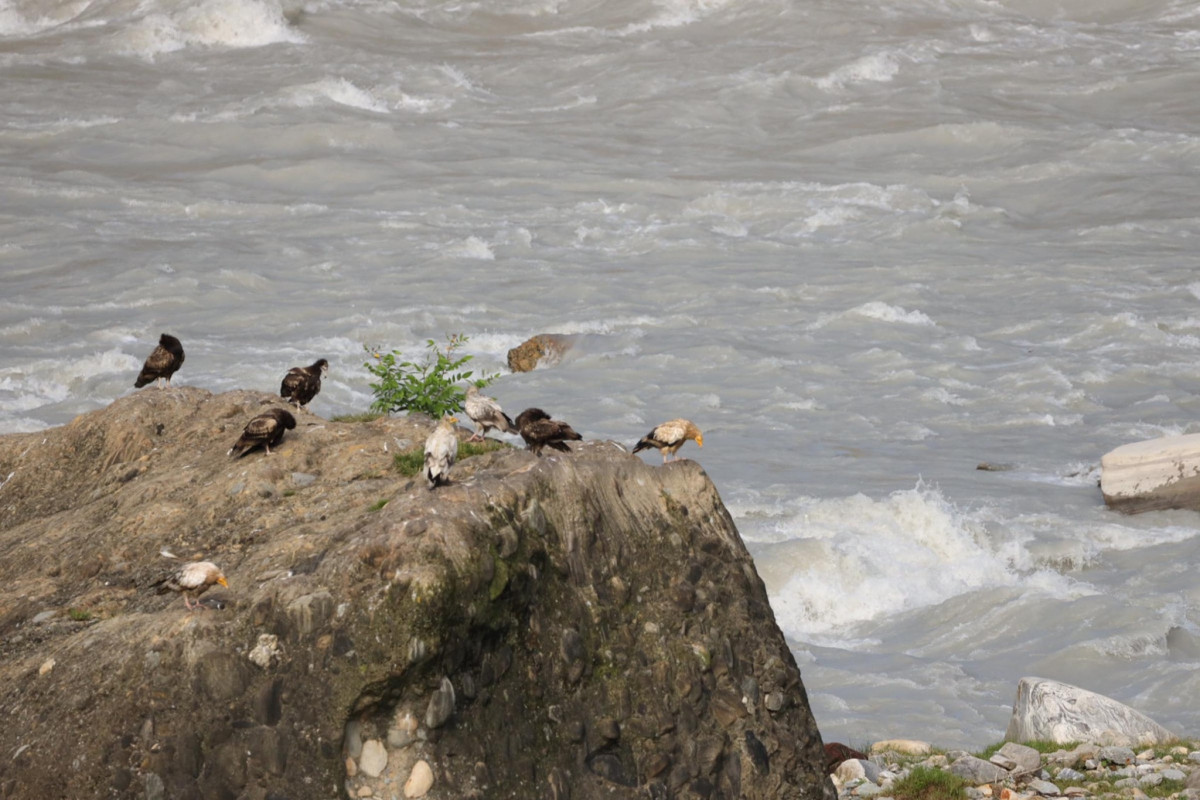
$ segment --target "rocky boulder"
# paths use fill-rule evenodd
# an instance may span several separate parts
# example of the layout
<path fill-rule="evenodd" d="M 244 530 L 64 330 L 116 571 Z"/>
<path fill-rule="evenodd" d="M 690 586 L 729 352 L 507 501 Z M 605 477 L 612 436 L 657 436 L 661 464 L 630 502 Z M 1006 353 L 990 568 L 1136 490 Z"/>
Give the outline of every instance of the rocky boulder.
<path fill-rule="evenodd" d="M 327 800 L 332 797 L 526 798 L 833 798 L 823 748 L 796 665 L 771 612 L 762 582 L 712 482 L 692 460 L 653 468 L 610 442 L 586 442 L 570 453 L 543 457 L 508 448 L 458 461 L 449 486 L 432 491 L 394 469 L 395 454 L 420 448 L 433 423 L 424 417 L 337 424 L 304 412 L 274 452 L 232 460 L 225 453 L 250 417 L 281 401 L 264 393 L 146 388 L 58 429 L 0 437 L 0 608 L 0 795 L 6 798 L 91 797 Z M 220 564 L 230 584 L 204 594 L 205 610 L 188 611 L 177 595 L 154 595 L 150 585 L 175 563 L 159 553 Z"/>
<path fill-rule="evenodd" d="M 1018 683 L 1017 694 L 1005 739 L 1011 742 L 1022 742 L 1039 740 L 1059 743 L 1080 742 L 1096 742 L 1112 745 L 1152 745 L 1174 741 L 1177 736 L 1141 713 L 1112 699 L 1065 683 L 1034 677 L 1024 677 Z"/>
<path fill-rule="evenodd" d="M 507 354 L 507 363 L 512 372 L 528 372 L 540 366 L 552 366 L 557 364 L 574 343 L 574 337 L 562 334 L 537 334 L 516 347 L 509 350 Z"/>
<path fill-rule="evenodd" d="M 1104 455 L 1101 460 L 1101 489 L 1106 504 L 1111 508 L 1127 513 L 1176 508 L 1200 510 L 1200 433 L 1182 436 L 1166 437 L 1123 445 Z"/>

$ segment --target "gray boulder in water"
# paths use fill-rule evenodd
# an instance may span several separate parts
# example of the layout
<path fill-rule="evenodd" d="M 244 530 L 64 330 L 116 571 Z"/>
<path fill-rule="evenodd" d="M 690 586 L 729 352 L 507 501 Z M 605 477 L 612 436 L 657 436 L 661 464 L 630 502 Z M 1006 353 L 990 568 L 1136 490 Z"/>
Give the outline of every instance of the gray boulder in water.
<path fill-rule="evenodd" d="M 1138 513 L 1146 511 L 1176 508 L 1200 510 L 1200 434 L 1166 437 L 1123 445 L 1104 455 L 1101 460 L 1101 489 L 1106 505 L 1124 513 Z"/>
<path fill-rule="evenodd" d="M 1150 746 L 1175 740 L 1177 736 L 1141 713 L 1112 699 L 1072 685 L 1035 677 L 1024 677 L 1019 681 L 1011 718 L 1005 736 L 1006 741 L 1048 740 L 1059 743 L 1092 742 L 1101 744 Z"/>

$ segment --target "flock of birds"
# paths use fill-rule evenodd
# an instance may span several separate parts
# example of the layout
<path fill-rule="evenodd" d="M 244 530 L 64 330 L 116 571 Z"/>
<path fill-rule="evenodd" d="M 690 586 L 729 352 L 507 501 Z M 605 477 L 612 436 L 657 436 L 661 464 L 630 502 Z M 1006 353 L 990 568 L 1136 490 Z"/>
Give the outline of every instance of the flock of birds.
<path fill-rule="evenodd" d="M 545 447 L 570 453 L 569 441 L 580 441 L 583 437 L 564 421 L 556 420 L 539 408 L 527 408 L 513 421 L 496 400 L 481 393 L 475 385 L 466 390 L 464 412 L 476 427 L 469 441 L 483 441 L 490 430 L 519 435 L 525 441 L 527 449 L 539 456 Z M 426 440 L 424 448 L 424 476 L 431 490 L 447 484 L 458 453 L 457 417 L 446 414 Z M 268 454 L 282 439 L 286 431 L 296 427 L 295 416 L 285 408 L 273 408 L 250 419 L 227 454 L 238 459 L 261 445 Z M 204 608 L 197 598 L 214 585 L 228 586 L 224 573 L 211 561 L 185 563 L 154 585 L 159 593 L 170 591 L 182 594 L 187 609 Z M 164 333 L 145 362 L 133 386 L 141 388 L 152 383 L 169 387 L 172 375 L 184 364 L 184 351 L 178 338 Z M 634 453 L 653 448 L 659 450 L 665 463 L 676 458 L 678 450 L 690 439 L 703 446 L 702 432 L 688 419 L 674 419 L 656 426 L 633 447 Z M 304 409 L 320 391 L 322 378 L 329 369 L 328 360 L 321 358 L 311 365 L 291 368 L 282 380 L 279 395 L 299 409 Z"/>

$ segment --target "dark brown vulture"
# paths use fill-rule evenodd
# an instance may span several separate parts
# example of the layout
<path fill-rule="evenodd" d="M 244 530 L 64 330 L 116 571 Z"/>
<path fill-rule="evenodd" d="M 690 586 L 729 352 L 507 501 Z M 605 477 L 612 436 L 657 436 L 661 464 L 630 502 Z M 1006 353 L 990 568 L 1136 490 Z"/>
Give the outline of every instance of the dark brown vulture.
<path fill-rule="evenodd" d="M 281 381 L 280 396 L 302 409 L 306 407 L 319 392 L 321 387 L 321 380 L 328 370 L 328 360 L 321 358 L 308 367 L 292 367 Z"/>
<path fill-rule="evenodd" d="M 240 457 L 260 445 L 264 446 L 267 454 L 271 453 L 270 447 L 278 444 L 287 429 L 294 429 L 296 425 L 295 417 L 288 411 L 281 408 L 273 408 L 249 420 L 240 437 L 229 451 L 229 456 Z"/>
<path fill-rule="evenodd" d="M 140 388 L 152 382 L 165 380 L 166 386 L 170 386 L 171 376 L 180 368 L 184 361 L 184 352 L 179 339 L 163 332 L 160 337 L 159 343 L 146 360 L 134 384 L 135 388 Z"/>
<path fill-rule="evenodd" d="M 547 446 L 562 452 L 570 452 L 570 448 L 564 442 L 568 440 L 582 440 L 582 436 L 573 430 L 568 423 L 551 419 L 547 413 L 537 408 L 530 408 L 522 412 L 516 419 L 516 426 L 520 434 L 527 444 L 527 448 L 539 456 L 543 447 Z"/>

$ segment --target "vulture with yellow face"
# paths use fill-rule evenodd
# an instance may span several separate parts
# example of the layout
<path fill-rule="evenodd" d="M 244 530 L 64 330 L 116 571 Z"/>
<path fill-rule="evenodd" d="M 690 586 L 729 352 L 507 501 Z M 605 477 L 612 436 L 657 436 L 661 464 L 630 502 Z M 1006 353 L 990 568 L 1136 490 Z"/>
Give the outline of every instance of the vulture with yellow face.
<path fill-rule="evenodd" d="M 430 489 L 449 484 L 449 474 L 457 456 L 458 440 L 453 427 L 458 421 L 456 417 L 446 416 L 439 423 L 436 429 L 426 440 L 424 452 L 424 473 Z"/>
<path fill-rule="evenodd" d="M 674 419 L 657 426 L 637 443 L 633 449 L 634 453 L 653 447 L 658 449 L 663 455 L 663 463 L 668 462 L 668 455 L 673 460 L 677 458 L 676 453 L 687 440 L 695 440 L 698 446 L 702 447 L 703 439 L 701 432 L 691 421 L 684 419 Z"/>
<path fill-rule="evenodd" d="M 197 598 L 214 585 L 228 586 L 226 578 L 221 570 L 213 562 L 203 561 L 185 563 L 168 575 L 153 584 L 158 595 L 171 591 L 182 594 L 187 609 L 204 608 Z M 197 600 L 194 606 L 190 603 L 189 598 Z"/>

